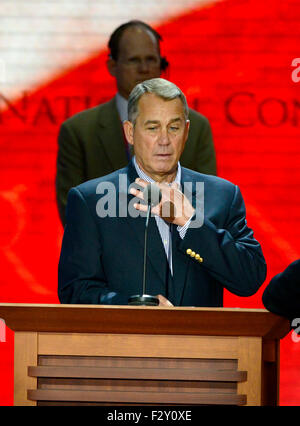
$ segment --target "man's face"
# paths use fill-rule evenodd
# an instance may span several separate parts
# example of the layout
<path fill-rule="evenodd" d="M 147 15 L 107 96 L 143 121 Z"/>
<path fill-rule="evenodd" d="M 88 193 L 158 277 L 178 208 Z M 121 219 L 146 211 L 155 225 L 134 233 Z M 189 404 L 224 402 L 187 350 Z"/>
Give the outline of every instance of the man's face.
<path fill-rule="evenodd" d="M 160 58 L 157 41 L 151 33 L 139 27 L 130 27 L 125 30 L 119 42 L 118 57 L 116 61 L 110 59 L 107 64 L 110 74 L 114 76 L 116 79 L 118 91 L 123 97 L 127 99 L 132 89 L 139 83 L 146 80 L 160 77 Z"/>
<path fill-rule="evenodd" d="M 135 126 L 129 121 L 124 123 L 124 129 L 128 142 L 134 146 L 134 151 L 136 158 L 138 164 L 145 173 L 156 181 L 164 181 L 171 182 L 176 175 L 177 165 L 184 148 L 188 136 L 189 122 L 185 119 L 182 101 L 178 98 L 171 100 L 165 100 L 159 97 L 154 94 L 146 93 L 140 99 L 138 103 L 138 114 Z"/>

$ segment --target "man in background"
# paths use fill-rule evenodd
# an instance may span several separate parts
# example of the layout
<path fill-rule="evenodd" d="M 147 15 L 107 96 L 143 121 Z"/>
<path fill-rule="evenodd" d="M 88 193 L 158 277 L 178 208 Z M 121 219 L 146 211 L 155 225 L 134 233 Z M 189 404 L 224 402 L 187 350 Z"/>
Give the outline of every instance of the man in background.
<path fill-rule="evenodd" d="M 87 180 L 106 175 L 127 165 L 133 153 L 129 146 L 123 133 L 122 122 L 127 120 L 127 100 L 132 89 L 139 83 L 146 80 L 159 77 L 168 65 L 167 60 L 160 55 L 160 46 L 161 36 L 150 26 L 140 21 L 130 21 L 117 28 L 111 36 L 108 44 L 110 51 L 109 58 L 107 62 L 108 71 L 115 78 L 118 92 L 115 97 L 108 102 L 78 113 L 64 122 L 60 129 L 58 140 L 58 147 L 56 182 L 56 192 L 58 208 L 61 221 L 65 226 L 65 211 L 68 191 L 72 188 Z M 188 141 L 180 159 L 183 166 L 202 173 L 216 175 L 216 161 L 211 129 L 207 118 L 190 108 L 189 112 L 190 128 Z"/>

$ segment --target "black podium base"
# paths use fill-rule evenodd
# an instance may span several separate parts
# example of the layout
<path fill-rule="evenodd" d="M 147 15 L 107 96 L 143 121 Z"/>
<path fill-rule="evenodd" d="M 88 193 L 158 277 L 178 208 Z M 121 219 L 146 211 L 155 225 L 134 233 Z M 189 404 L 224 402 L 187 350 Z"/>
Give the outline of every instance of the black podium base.
<path fill-rule="evenodd" d="M 159 301 L 158 297 L 144 294 L 142 295 L 135 295 L 130 297 L 128 301 L 129 306 L 130 305 L 141 306 L 157 306 L 159 305 Z"/>

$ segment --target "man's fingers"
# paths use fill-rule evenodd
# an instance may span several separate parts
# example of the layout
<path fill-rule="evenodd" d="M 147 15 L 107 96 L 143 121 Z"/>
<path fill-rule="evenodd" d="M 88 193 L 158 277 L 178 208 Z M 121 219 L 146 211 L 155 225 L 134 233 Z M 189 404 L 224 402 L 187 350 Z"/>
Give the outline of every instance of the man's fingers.
<path fill-rule="evenodd" d="M 130 188 L 130 191 L 129 191 L 131 195 L 133 195 L 138 198 L 142 200 L 144 199 L 143 196 L 143 191 L 140 190 L 135 188 Z"/>
<path fill-rule="evenodd" d="M 144 200 L 143 192 L 145 188 L 149 185 L 149 182 L 147 182 L 139 178 L 137 178 L 136 177 L 135 182 L 141 189 L 135 187 L 131 187 L 129 193 L 142 200 Z"/>
<path fill-rule="evenodd" d="M 148 207 L 146 205 L 138 203 L 134 203 L 133 205 L 135 209 L 145 212 L 147 212 Z"/>
<path fill-rule="evenodd" d="M 135 184 L 136 183 L 140 186 L 144 188 L 150 183 L 148 182 L 147 182 L 140 178 L 136 178 L 135 180 Z"/>
<path fill-rule="evenodd" d="M 176 217 L 176 213 L 177 213 L 176 207 L 174 203 L 170 201 L 165 201 L 167 202 L 162 203 L 160 207 L 160 216 L 164 219 L 170 222 L 173 222 Z"/>
<path fill-rule="evenodd" d="M 147 212 L 148 210 L 148 206 L 144 204 L 138 203 L 134 203 L 133 206 L 136 210 L 138 210 L 142 212 Z M 158 216 L 159 214 L 159 210 L 158 212 L 157 206 L 152 208 L 151 209 L 151 214 Z"/>
<path fill-rule="evenodd" d="M 169 186 L 173 189 L 179 189 L 180 187 L 179 183 L 175 182 L 172 182 L 171 186 Z"/>
<path fill-rule="evenodd" d="M 156 206 L 151 208 L 151 213 L 159 216 L 169 223 L 173 223 L 177 224 L 177 221 L 181 219 L 184 215 L 184 202 L 183 195 L 180 190 L 180 185 L 174 182 L 170 185 L 166 183 L 157 183 L 157 186 L 161 189 L 162 193 L 162 199 L 160 203 Z M 142 179 L 138 178 L 134 181 L 140 188 L 134 187 L 130 188 L 130 194 L 134 196 L 139 200 L 144 201 L 144 196 L 143 192 L 144 188 L 150 184 Z M 137 210 L 143 212 L 147 212 L 148 208 L 143 202 L 141 203 L 136 202 L 133 206 Z"/>
<path fill-rule="evenodd" d="M 159 306 L 166 306 L 171 307 L 169 306 L 174 306 L 170 301 L 163 296 L 163 295 L 160 294 L 157 296 L 159 300 Z"/>

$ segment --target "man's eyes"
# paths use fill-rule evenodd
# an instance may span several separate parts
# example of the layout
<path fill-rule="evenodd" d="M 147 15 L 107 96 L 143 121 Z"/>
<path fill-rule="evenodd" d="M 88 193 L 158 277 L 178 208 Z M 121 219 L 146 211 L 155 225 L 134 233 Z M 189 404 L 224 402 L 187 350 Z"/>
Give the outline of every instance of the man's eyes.
<path fill-rule="evenodd" d="M 170 126 L 168 129 L 169 131 L 174 132 L 178 131 L 180 128 L 177 126 Z M 150 126 L 146 128 L 148 129 L 146 130 L 155 131 L 159 129 L 159 126 Z"/>
<path fill-rule="evenodd" d="M 139 64 L 140 62 L 141 61 L 137 58 L 131 58 L 127 61 L 130 63 L 135 64 Z"/>
<path fill-rule="evenodd" d="M 142 64 L 143 60 L 142 59 L 137 57 L 132 57 L 134 58 L 130 58 L 126 61 L 130 64 L 134 65 L 138 65 Z M 149 57 L 144 60 L 144 61 L 150 65 L 155 64 L 159 63 L 158 58 L 153 57 Z"/>
<path fill-rule="evenodd" d="M 146 128 L 149 130 L 153 130 L 151 131 L 156 130 L 158 129 L 158 126 L 151 126 Z"/>

